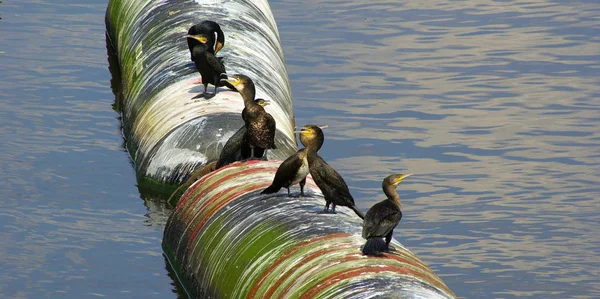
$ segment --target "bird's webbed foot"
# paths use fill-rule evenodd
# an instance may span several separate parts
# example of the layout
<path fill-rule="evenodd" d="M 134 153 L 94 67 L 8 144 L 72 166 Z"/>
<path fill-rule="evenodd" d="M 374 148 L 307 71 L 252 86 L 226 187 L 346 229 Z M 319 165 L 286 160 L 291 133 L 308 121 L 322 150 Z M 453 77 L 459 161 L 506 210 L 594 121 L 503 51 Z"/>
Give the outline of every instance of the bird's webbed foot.
<path fill-rule="evenodd" d="M 300 193 L 295 196 L 296 197 L 300 198 L 301 197 L 306 197 L 306 194 L 305 196 L 304 191 L 301 191 Z"/>
<path fill-rule="evenodd" d="M 216 94 L 217 93 L 204 93 L 204 98 L 208 100 L 209 99 L 213 98 Z"/>
<path fill-rule="evenodd" d="M 193 99 L 201 99 L 199 98 L 209 99 L 215 96 L 214 95 L 214 94 L 207 93 L 206 90 L 205 91 L 199 94 L 192 98 Z"/>
<path fill-rule="evenodd" d="M 336 210 L 336 206 L 337 205 L 333 204 L 332 205 L 331 213 L 334 214 L 336 214 L 335 208 Z"/>
<path fill-rule="evenodd" d="M 321 211 L 317 212 L 319 214 L 336 214 L 335 211 L 329 210 L 329 208 L 326 208 Z"/>

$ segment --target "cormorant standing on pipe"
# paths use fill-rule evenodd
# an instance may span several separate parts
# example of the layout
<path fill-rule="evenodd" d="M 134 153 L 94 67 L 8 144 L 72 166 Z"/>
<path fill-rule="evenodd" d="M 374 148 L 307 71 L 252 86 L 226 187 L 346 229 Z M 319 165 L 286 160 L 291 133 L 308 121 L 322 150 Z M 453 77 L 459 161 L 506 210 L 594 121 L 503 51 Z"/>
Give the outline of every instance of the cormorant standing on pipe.
<path fill-rule="evenodd" d="M 290 193 L 289 187 L 299 182 L 301 191 L 300 196 L 304 196 L 303 188 L 306 181 L 306 177 L 309 173 L 307 156 L 309 147 L 316 147 L 316 152 L 320 149 L 324 141 L 324 136 L 320 127 L 313 125 L 306 125 L 299 133 L 299 137 L 301 142 L 305 147 L 289 157 L 280 165 L 270 186 L 261 192 L 261 194 L 270 194 L 279 191 L 282 187 L 286 187 L 288 190 L 288 197 Z"/>
<path fill-rule="evenodd" d="M 260 160 L 267 149 L 276 149 L 275 142 L 276 123 L 273 117 L 261 106 L 254 101 L 255 95 L 255 86 L 252 80 L 247 76 L 239 74 L 234 75 L 229 75 L 230 79 L 221 79 L 230 84 L 241 94 L 244 101 L 244 109 L 242 113 L 242 117 L 245 123 L 247 143 L 250 145 L 250 159 L 256 158 Z M 257 155 L 262 149 L 263 154 Z"/>
<path fill-rule="evenodd" d="M 209 41 L 209 37 L 204 34 L 199 34 L 197 35 L 188 35 L 186 38 L 198 41 L 198 43 L 192 48 L 192 54 L 196 68 L 202 77 L 202 82 L 204 86 L 204 92 L 194 98 L 204 97 L 204 98 L 208 99 L 216 95 L 218 86 L 222 86 L 225 85 L 221 81 L 221 74 L 225 74 L 225 68 L 221 61 L 215 57 L 213 53 L 210 52 Z M 215 89 L 212 95 L 207 94 L 208 83 L 215 85 Z"/>
<path fill-rule="evenodd" d="M 308 159 L 307 159 L 309 148 L 313 148 L 317 152 L 321 147 L 324 141 L 324 136 L 320 127 L 313 125 L 305 125 L 299 133 L 300 142 L 306 147 L 299 150 L 294 154 L 288 157 L 278 168 L 272 183 L 269 187 L 262 191 L 261 194 L 269 194 L 277 192 L 283 187 L 287 188 L 288 196 L 290 195 L 290 187 L 298 183 L 300 184 L 300 196 L 304 196 L 304 186 L 306 182 L 306 177 L 309 172 Z"/>
<path fill-rule="evenodd" d="M 207 51 L 214 55 L 223 48 L 225 40 L 224 34 L 220 27 L 220 25 L 213 21 L 207 20 L 192 26 L 188 31 L 188 35 L 196 35 L 203 34 L 208 37 L 208 42 L 206 43 L 208 47 Z M 196 61 L 193 54 L 193 49 L 199 42 L 193 39 L 188 39 L 188 45 L 192 61 Z M 215 34 L 217 34 L 216 41 L 216 45 L 215 42 Z"/>
<path fill-rule="evenodd" d="M 254 152 L 252 152 L 252 148 L 248 140 L 248 135 L 244 130 L 243 141 L 241 144 L 241 160 L 245 160 L 254 157 L 262 157 L 266 159 L 264 156 L 265 150 L 264 148 L 254 148 Z M 255 99 L 255 103 L 259 104 L 260 106 L 264 107 L 270 104 L 270 103 L 263 99 Z M 234 91 L 237 91 L 230 83 L 226 82 L 227 86 Z M 242 111 L 242 118 L 246 113 L 247 109 L 245 107 Z M 244 128 L 245 130 L 245 125 Z"/>
<path fill-rule="evenodd" d="M 362 237 L 367 240 L 362 250 L 363 254 L 368 255 L 374 255 L 380 252 L 388 251 L 393 233 L 393 229 L 398 225 L 402 217 L 400 198 L 396 190 L 397 185 L 404 179 L 413 174 L 394 174 L 386 177 L 382 183 L 382 188 L 387 198 L 371 207 L 367 212 L 364 218 L 363 224 Z"/>
<path fill-rule="evenodd" d="M 350 208 L 363 220 L 364 216 L 362 213 L 355 205 L 354 199 L 350 193 L 347 185 L 339 173 L 325 162 L 317 153 L 316 147 L 312 146 L 308 148 L 307 157 L 309 165 L 309 171 L 313 179 L 323 194 L 325 199 L 326 203 L 323 213 L 335 213 L 336 206 L 346 206 Z M 317 133 L 320 134 L 323 140 L 325 139 L 321 130 Z M 329 209 L 329 205 L 333 205 L 331 211 Z"/>
<path fill-rule="evenodd" d="M 221 152 L 218 160 L 216 164 L 215 168 L 218 169 L 228 164 L 232 163 L 236 161 L 243 160 L 249 157 L 250 148 L 245 137 L 246 135 L 246 129 L 244 125 L 235 133 L 230 137 L 224 146 Z M 255 101 L 257 104 L 263 107 L 269 105 L 269 102 L 261 98 L 255 99 Z M 243 152 L 248 152 L 247 155 Z"/>

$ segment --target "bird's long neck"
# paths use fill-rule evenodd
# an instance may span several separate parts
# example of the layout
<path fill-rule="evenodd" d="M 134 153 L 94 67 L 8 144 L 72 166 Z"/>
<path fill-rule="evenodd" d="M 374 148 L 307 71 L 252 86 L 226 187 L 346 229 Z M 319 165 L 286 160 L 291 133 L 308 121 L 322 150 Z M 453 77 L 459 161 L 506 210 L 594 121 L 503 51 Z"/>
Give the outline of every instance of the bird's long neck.
<path fill-rule="evenodd" d="M 309 163 L 310 164 L 311 164 L 315 161 L 318 160 L 319 156 L 315 147 L 316 146 L 311 146 L 310 143 L 306 145 L 305 146 L 306 152 L 306 156 Z"/>
<path fill-rule="evenodd" d="M 317 154 L 318 150 L 320 149 L 320 145 L 313 141 L 314 140 L 308 140 L 310 141 L 306 142 L 305 147 L 309 153 L 312 153 Z"/>
<path fill-rule="evenodd" d="M 244 106 L 247 108 L 257 106 L 261 106 L 254 102 L 255 96 L 255 87 L 253 86 L 247 86 L 242 90 L 241 94 L 244 101 Z"/>
<path fill-rule="evenodd" d="M 383 190 L 388 199 L 389 200 L 390 200 L 396 205 L 400 208 L 401 204 L 400 196 L 398 194 L 396 190 L 396 186 L 391 184 L 389 184 L 383 186 Z"/>
<path fill-rule="evenodd" d="M 313 136 L 300 136 L 300 140 L 307 150 L 310 151 L 318 152 L 321 148 L 324 142 L 324 139 L 322 135 L 316 135 L 318 136 L 311 135 Z"/>

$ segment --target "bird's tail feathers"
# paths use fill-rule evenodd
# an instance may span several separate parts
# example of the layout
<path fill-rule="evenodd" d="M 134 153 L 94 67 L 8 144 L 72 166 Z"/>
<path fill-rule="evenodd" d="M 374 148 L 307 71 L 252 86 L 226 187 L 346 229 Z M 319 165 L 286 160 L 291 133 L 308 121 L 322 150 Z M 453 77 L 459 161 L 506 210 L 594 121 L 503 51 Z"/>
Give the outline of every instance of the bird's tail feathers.
<path fill-rule="evenodd" d="M 362 249 L 362 251 L 364 255 L 377 255 L 388 250 L 387 245 L 383 238 L 375 237 L 373 238 L 368 238 Z"/>
<path fill-rule="evenodd" d="M 353 205 L 349 207 L 362 219 L 364 219 L 364 214 L 359 210 L 358 209 L 356 206 Z"/>
<path fill-rule="evenodd" d="M 278 186 L 271 185 L 260 193 L 261 194 L 270 194 L 278 192 L 281 188 L 282 187 L 276 187 Z"/>

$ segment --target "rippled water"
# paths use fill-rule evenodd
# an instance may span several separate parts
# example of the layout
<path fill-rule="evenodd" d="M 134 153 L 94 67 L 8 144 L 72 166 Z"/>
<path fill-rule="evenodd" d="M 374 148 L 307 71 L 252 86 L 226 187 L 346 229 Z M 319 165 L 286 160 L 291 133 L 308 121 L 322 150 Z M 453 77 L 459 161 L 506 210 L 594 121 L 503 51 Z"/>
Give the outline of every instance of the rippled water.
<path fill-rule="evenodd" d="M 329 125 L 322 156 L 344 176 L 363 211 L 382 197 L 380 179 L 393 172 L 411 171 L 416 174 L 400 186 L 405 213 L 395 237 L 431 266 L 458 296 L 466 298 L 600 298 L 600 178 L 600 4 L 596 1 L 351 1 L 271 1 L 278 24 L 292 86 L 297 124 L 314 123 Z M 114 112 L 104 37 L 104 12 L 107 1 L 25 1 L 1 3 L 0 84 L 0 191 L 3 207 L 0 211 L 0 298 L 74 298 L 100 296 L 115 298 L 177 298 L 176 289 L 167 273 L 160 246 L 167 209 L 149 193 L 140 194 L 121 138 L 118 113 Z"/>

